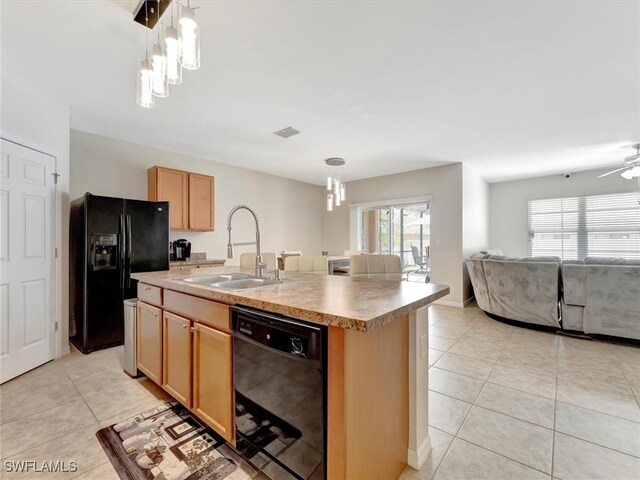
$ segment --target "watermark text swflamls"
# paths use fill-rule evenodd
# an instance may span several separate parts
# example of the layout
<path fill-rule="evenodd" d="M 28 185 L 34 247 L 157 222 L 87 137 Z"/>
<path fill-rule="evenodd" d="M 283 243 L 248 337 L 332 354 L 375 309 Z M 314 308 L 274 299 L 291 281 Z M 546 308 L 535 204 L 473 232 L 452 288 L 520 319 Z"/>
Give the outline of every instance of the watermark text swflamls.
<path fill-rule="evenodd" d="M 78 471 L 78 462 L 72 460 L 68 461 L 64 460 L 46 460 L 42 461 L 28 460 L 5 460 L 3 463 L 3 468 L 5 472 L 28 473 L 73 473 Z"/>

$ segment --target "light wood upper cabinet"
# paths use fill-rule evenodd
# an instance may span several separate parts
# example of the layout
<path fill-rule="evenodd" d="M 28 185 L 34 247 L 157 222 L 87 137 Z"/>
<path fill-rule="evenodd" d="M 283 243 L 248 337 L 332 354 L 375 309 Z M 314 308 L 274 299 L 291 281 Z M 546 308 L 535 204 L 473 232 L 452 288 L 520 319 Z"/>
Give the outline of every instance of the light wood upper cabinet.
<path fill-rule="evenodd" d="M 138 301 L 137 308 L 137 368 L 147 375 L 150 379 L 159 384 L 162 383 L 162 310 Z"/>
<path fill-rule="evenodd" d="M 163 318 L 163 374 L 162 387 L 175 398 L 187 407 L 191 408 L 192 335 L 191 330 L 192 325 L 190 320 L 164 311 Z"/>
<path fill-rule="evenodd" d="M 232 374 L 232 339 L 230 335 L 199 324 L 194 324 L 195 331 L 193 341 L 193 401 L 192 410 L 229 442 L 234 442 L 234 424 Z"/>
<path fill-rule="evenodd" d="M 214 231 L 214 177 L 191 173 L 189 173 L 189 229 L 194 230 Z"/>
<path fill-rule="evenodd" d="M 148 169 L 148 201 L 168 201 L 170 205 L 170 230 L 214 231 L 214 177 L 163 167 L 154 166 Z"/>

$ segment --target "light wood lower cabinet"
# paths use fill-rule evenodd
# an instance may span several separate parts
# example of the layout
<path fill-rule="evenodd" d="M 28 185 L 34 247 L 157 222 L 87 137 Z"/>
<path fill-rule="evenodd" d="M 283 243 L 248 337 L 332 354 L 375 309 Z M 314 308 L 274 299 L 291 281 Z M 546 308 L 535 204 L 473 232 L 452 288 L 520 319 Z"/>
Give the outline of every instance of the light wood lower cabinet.
<path fill-rule="evenodd" d="M 199 324 L 194 324 L 193 349 L 193 411 L 229 442 L 234 442 L 234 430 L 232 374 L 232 339 L 230 335 Z"/>
<path fill-rule="evenodd" d="M 137 308 L 137 360 L 138 368 L 156 383 L 161 384 L 162 380 L 163 337 L 162 332 L 162 310 L 138 301 Z"/>
<path fill-rule="evenodd" d="M 232 338 L 230 334 L 230 321 L 228 305 L 169 290 L 159 292 L 164 310 L 138 301 L 137 340 L 138 368 L 180 402 L 195 413 L 200 419 L 231 443 L 235 441 L 234 393 L 232 374 Z"/>
<path fill-rule="evenodd" d="M 191 408 L 192 388 L 191 376 L 192 368 L 192 342 L 191 321 L 187 319 L 168 312 L 163 312 L 163 364 L 162 387 L 175 398 L 187 407 Z"/>

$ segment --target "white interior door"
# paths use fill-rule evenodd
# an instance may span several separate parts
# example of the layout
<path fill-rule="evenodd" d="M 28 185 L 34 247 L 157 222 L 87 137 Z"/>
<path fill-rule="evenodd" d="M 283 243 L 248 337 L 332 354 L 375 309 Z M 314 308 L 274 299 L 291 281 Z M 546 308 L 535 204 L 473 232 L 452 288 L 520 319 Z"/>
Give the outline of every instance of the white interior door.
<path fill-rule="evenodd" d="M 54 358 L 55 352 L 55 335 L 54 284 L 55 274 L 54 243 L 55 201 L 55 158 L 1 138 L 0 185 L 0 384 Z"/>

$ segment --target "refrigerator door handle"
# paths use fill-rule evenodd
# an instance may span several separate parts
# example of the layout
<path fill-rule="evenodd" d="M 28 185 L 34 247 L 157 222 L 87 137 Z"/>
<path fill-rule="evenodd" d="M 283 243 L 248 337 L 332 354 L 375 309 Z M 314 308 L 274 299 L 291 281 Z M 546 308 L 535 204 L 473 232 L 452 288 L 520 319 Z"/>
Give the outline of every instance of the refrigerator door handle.
<path fill-rule="evenodd" d="M 120 257 L 119 262 L 119 286 L 122 290 L 125 286 L 125 259 L 126 255 L 125 244 L 125 220 L 124 215 L 119 215 L 119 253 Z"/>
<path fill-rule="evenodd" d="M 126 237 L 125 266 L 126 284 L 126 288 L 130 288 L 131 284 L 131 230 L 131 216 L 127 214 L 126 219 Z"/>

